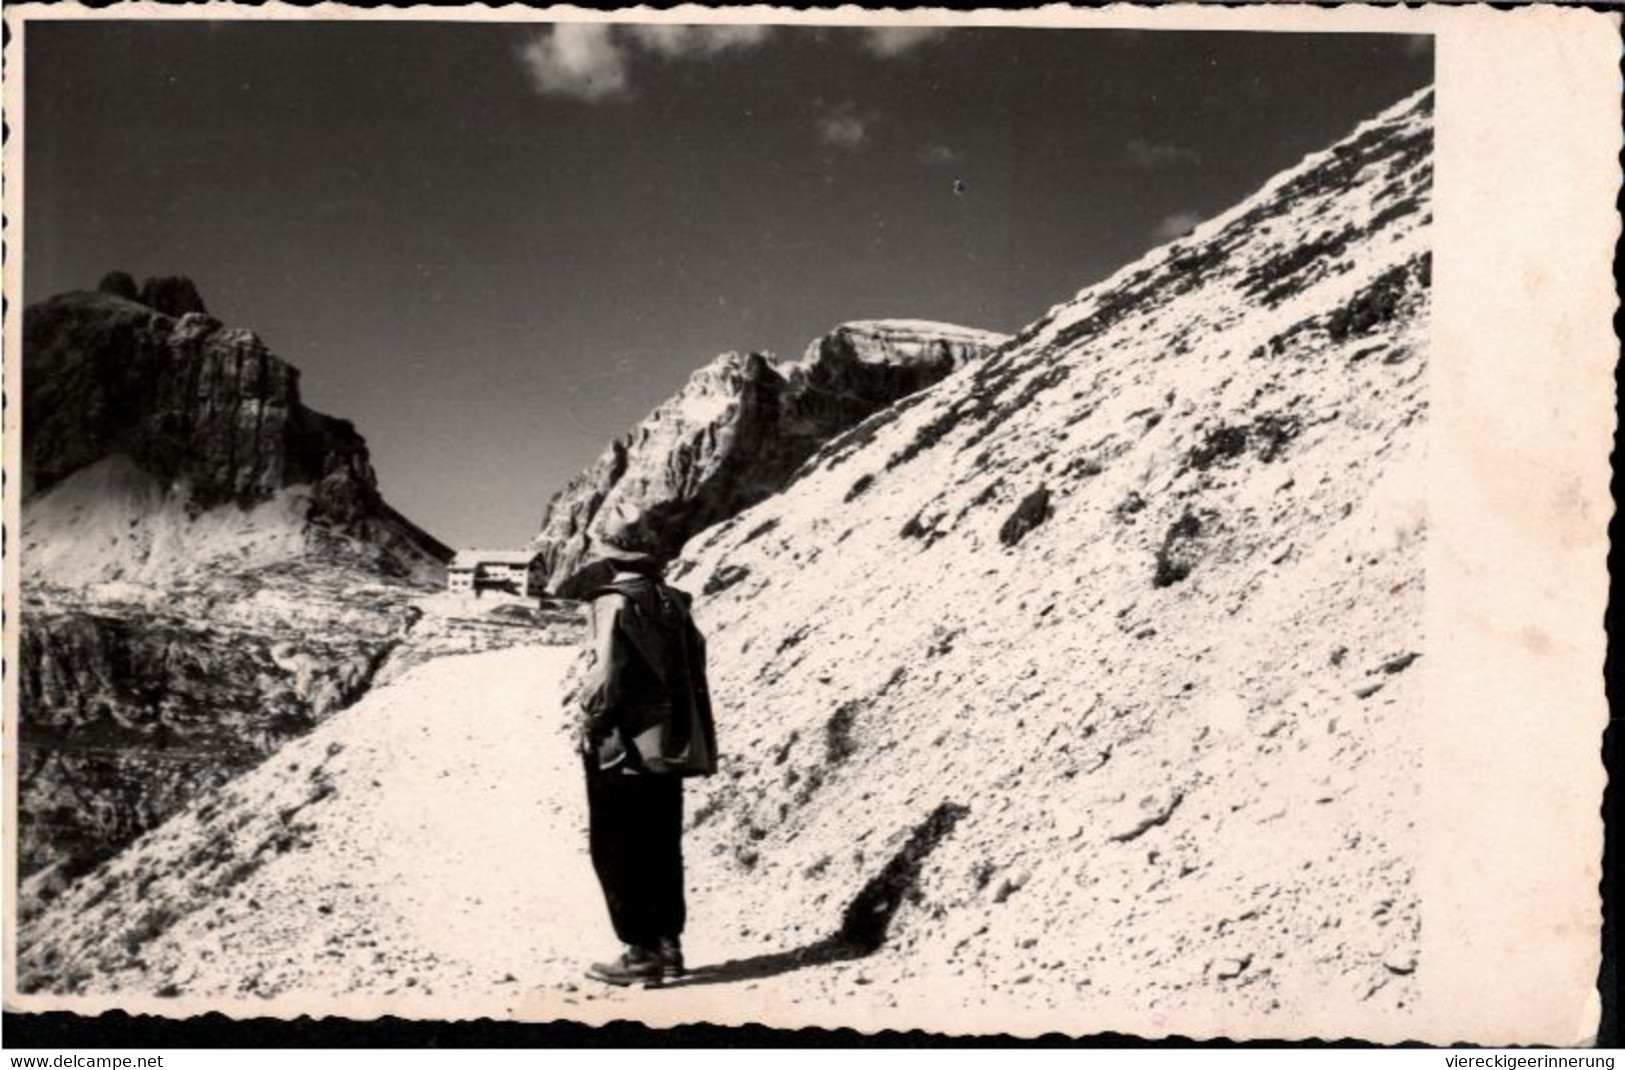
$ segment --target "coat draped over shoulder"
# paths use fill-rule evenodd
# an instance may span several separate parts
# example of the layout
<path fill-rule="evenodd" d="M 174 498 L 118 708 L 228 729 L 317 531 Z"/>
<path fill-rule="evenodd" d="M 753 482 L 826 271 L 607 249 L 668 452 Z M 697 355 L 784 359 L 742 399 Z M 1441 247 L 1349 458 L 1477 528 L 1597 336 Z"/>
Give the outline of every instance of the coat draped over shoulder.
<path fill-rule="evenodd" d="M 582 704 L 588 716 L 588 737 L 602 769 L 624 768 L 641 772 L 685 776 L 708 775 L 716 771 L 717 753 L 714 721 L 705 666 L 705 642 L 690 613 L 690 596 L 652 577 L 638 577 L 603 586 L 592 593 L 596 659 L 591 684 L 583 689 Z"/>

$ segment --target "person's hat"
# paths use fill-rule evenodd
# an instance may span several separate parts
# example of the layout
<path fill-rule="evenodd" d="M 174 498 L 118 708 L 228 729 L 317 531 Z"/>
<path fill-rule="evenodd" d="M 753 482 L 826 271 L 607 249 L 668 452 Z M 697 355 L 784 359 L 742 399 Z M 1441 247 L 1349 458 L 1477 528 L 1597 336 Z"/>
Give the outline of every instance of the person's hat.
<path fill-rule="evenodd" d="M 663 565 L 667 554 L 664 548 L 638 517 L 628 518 L 618 508 L 604 519 L 591 534 L 589 556 L 601 560 L 610 561 L 618 565 L 647 568 Z"/>
<path fill-rule="evenodd" d="M 576 567 L 553 591 L 557 597 L 572 599 L 590 598 L 611 583 L 618 572 L 631 572 L 657 577 L 663 573 L 669 555 L 633 511 L 623 506 L 613 506 L 599 515 L 592 523 Z"/>

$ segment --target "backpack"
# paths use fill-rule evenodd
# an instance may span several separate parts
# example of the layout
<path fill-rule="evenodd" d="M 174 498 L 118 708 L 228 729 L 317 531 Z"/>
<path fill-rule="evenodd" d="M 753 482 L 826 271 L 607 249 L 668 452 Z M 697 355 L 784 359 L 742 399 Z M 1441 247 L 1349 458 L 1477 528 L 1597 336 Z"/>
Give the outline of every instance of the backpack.
<path fill-rule="evenodd" d="M 717 742 L 705 663 L 705 642 L 691 615 L 688 596 L 657 580 L 648 579 L 612 584 L 594 592 L 594 597 L 618 595 L 625 600 L 616 614 L 615 643 L 624 644 L 623 655 L 614 660 L 624 668 L 606 681 L 604 700 L 613 723 L 624 735 L 633 768 L 650 773 L 681 776 L 709 776 L 717 770 Z"/>

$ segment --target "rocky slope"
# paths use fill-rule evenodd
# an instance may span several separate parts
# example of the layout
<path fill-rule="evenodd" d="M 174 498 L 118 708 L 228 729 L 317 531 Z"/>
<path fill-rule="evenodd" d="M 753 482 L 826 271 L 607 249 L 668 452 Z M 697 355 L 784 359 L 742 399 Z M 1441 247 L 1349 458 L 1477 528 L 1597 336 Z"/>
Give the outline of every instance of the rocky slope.
<path fill-rule="evenodd" d="M 436 661 L 400 679 L 289 747 L 220 797 L 190 808 L 78 885 L 35 922 L 23 950 L 22 985 L 38 991 L 169 995 L 316 1010 L 329 992 L 364 996 L 349 1012 L 455 1013 L 783 1022 L 978 1030 L 1223 1034 L 1263 1014 L 1277 1036 L 1393 1034 L 1417 996 L 1421 914 L 1415 875 L 1425 516 L 1420 467 L 1428 353 L 1431 94 L 1405 101 L 1223 215 L 1052 310 L 1010 344 L 829 441 L 782 492 L 692 541 L 674 574 L 701 596 L 726 763 L 689 801 L 693 986 L 665 993 L 602 993 L 581 988 L 575 968 L 610 940 L 583 857 L 578 790 L 547 689 L 564 685 L 528 650 Z"/>
<path fill-rule="evenodd" d="M 228 776 L 244 769 L 365 691 L 378 665 L 418 617 L 410 603 L 438 574 L 447 549 L 391 509 L 379 493 L 363 439 L 349 423 L 312 411 L 300 401 L 297 370 L 269 352 L 252 332 L 225 328 L 208 316 L 195 284 L 181 277 L 150 279 L 141 287 L 115 271 L 97 291 L 62 295 L 25 309 L 23 320 L 23 495 L 19 553 L 24 599 L 19 659 L 20 759 L 19 862 L 34 891 L 46 894 Z"/>
<path fill-rule="evenodd" d="M 404 590 L 384 584 L 358 584 L 351 574 L 317 570 L 305 573 L 237 576 L 238 598 L 227 613 L 196 592 L 178 591 L 165 600 L 86 599 L 61 592 L 25 595 L 19 653 L 19 868 L 24 875 L 42 875 L 30 889 L 46 894 L 182 807 L 204 789 L 226 781 L 367 691 L 377 670 L 415 620 Z M 334 583 L 355 599 L 350 605 L 332 597 Z"/>
<path fill-rule="evenodd" d="M 505 651 L 439 658 L 411 670 L 228 786 L 205 792 L 191 808 L 82 880 L 50 914 L 22 930 L 20 989 L 79 993 L 131 989 L 172 996 L 263 999 L 317 987 L 326 992 L 425 997 L 476 981 L 511 999 L 537 968 L 571 953 L 567 931 L 588 932 L 597 916 L 585 898 L 574 911 L 550 905 L 568 881 L 592 881 L 574 855 L 580 819 L 579 786 L 549 702 L 575 649 L 562 645 L 533 645 Z M 547 851 L 554 845 L 567 848 L 557 861 Z"/>
<path fill-rule="evenodd" d="M 976 980 L 957 1000 L 1046 1008 L 1099 1000 L 1187 1022 L 1221 1022 L 1230 1011 L 1279 1012 L 1282 1023 L 1378 1021 L 1414 1002 L 1420 918 L 1414 873 L 1425 517 L 1421 467 L 1430 271 L 1431 92 L 1405 101 L 1224 214 L 1054 309 L 991 358 L 876 416 L 825 447 L 787 491 L 695 541 L 679 575 L 710 594 L 700 609 L 717 660 L 713 680 L 734 764 L 697 820 L 700 857 L 715 852 L 699 899 L 724 898 L 760 932 L 790 917 L 886 952 L 868 976 L 899 997 L 925 1001 L 944 975 Z"/>
<path fill-rule="evenodd" d="M 808 457 L 831 438 L 897 400 L 924 388 L 997 347 L 1005 338 L 986 332 L 922 321 L 890 320 L 848 323 L 812 343 L 800 361 L 783 361 L 760 354 L 725 354 L 695 373 L 684 388 L 628 433 L 614 440 L 593 466 L 570 482 L 549 502 L 535 545 L 544 553 L 551 590 L 574 573 L 607 521 L 634 521 L 650 541 L 674 555 L 692 535 L 777 492 Z"/>

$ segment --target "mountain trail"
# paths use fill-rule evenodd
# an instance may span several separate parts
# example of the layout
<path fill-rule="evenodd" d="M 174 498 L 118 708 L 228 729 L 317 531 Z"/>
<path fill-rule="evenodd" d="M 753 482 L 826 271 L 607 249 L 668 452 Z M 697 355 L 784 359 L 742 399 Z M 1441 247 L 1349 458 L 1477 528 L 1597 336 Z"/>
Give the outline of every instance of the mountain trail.
<path fill-rule="evenodd" d="M 227 1001 L 248 1014 L 341 997 L 354 1017 L 400 1012 L 422 998 L 426 1014 L 523 1015 L 526 1004 L 603 1006 L 605 1015 L 675 1013 L 698 1017 L 720 982 L 735 982 L 774 1003 L 798 1001 L 822 988 L 805 974 L 843 963 L 854 954 L 788 928 L 771 947 L 737 936 L 737 918 L 718 900 L 693 900 L 687 950 L 695 973 L 685 985 L 658 992 L 607 989 L 581 977 L 586 964 L 617 952 L 588 856 L 581 771 L 558 717 L 559 690 L 575 647 L 532 645 L 436 659 L 417 667 L 153 832 L 57 903 L 22 952 L 23 986 L 95 997 L 117 993 L 154 993 L 174 999 L 176 1012 L 194 1000 Z"/>

